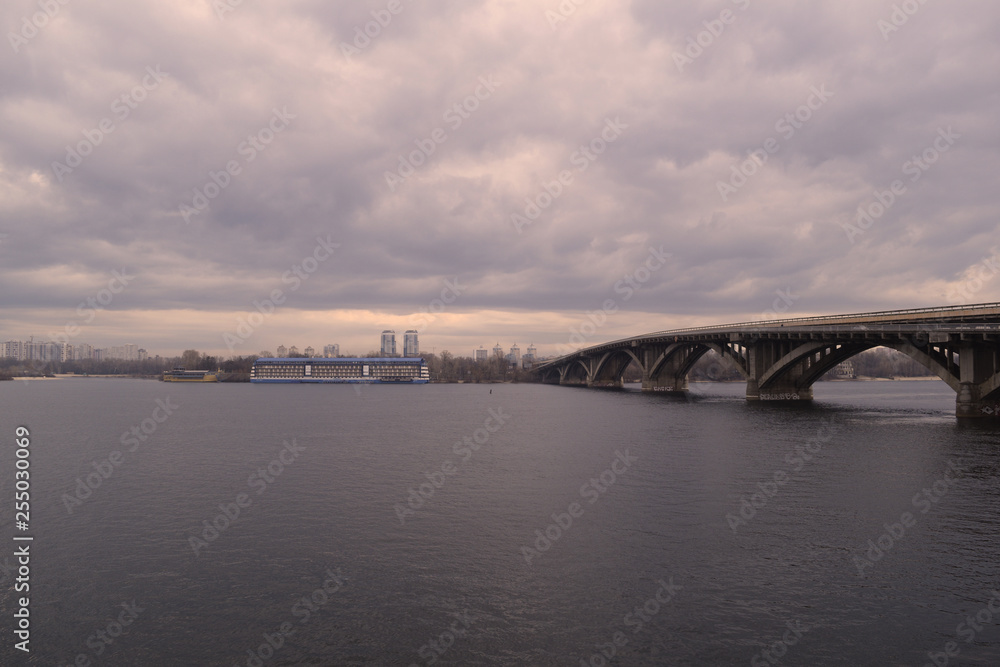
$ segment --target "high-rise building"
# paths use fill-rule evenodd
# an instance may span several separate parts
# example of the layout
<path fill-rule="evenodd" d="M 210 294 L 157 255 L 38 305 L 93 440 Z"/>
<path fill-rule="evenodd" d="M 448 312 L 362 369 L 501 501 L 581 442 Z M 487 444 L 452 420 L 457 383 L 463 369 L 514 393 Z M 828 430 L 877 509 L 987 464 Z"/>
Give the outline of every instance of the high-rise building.
<path fill-rule="evenodd" d="M 288 350 L 288 356 L 293 357 L 300 354 L 298 349 L 297 346 L 293 345 Z"/>
<path fill-rule="evenodd" d="M 29 348 L 29 352 L 30 356 L 25 355 L 28 360 L 33 360 L 45 362 L 54 361 L 60 361 L 62 356 L 62 350 L 60 344 L 53 342 L 30 342 L 26 344 Z"/>
<path fill-rule="evenodd" d="M 504 355 L 503 350 L 498 342 L 493 349 L 494 357 L 503 359 Z"/>
<path fill-rule="evenodd" d="M 384 330 L 381 335 L 381 355 L 384 357 L 396 357 L 396 347 L 395 332 L 392 330 Z"/>
<path fill-rule="evenodd" d="M 532 344 L 528 346 L 527 350 L 522 359 L 522 365 L 525 369 L 529 369 L 536 363 L 537 357 L 537 348 Z"/>
<path fill-rule="evenodd" d="M 134 344 L 96 349 L 88 343 L 73 344 L 68 342 L 44 341 L 35 341 L 33 336 L 27 341 L 12 341 L 0 342 L 0 357 L 42 363 L 84 360 L 107 360 L 116 359 L 136 361 L 148 359 L 148 353 Z"/>
<path fill-rule="evenodd" d="M 520 366 L 521 362 L 521 351 L 516 342 L 510 349 L 510 358 L 512 363 L 516 366 Z"/>
<path fill-rule="evenodd" d="M 23 343 L 23 360 L 34 361 L 38 361 L 42 360 L 43 348 L 43 343 L 34 343 L 33 338 L 28 341 Z"/>
<path fill-rule="evenodd" d="M 474 360 L 477 362 L 486 362 L 488 359 L 488 352 L 485 348 L 481 347 L 474 352 Z"/>
<path fill-rule="evenodd" d="M 279 345 L 277 349 L 277 358 L 285 358 L 288 356 L 288 352 L 287 348 L 283 345 Z"/>
<path fill-rule="evenodd" d="M 340 356 L 339 344 L 329 344 L 324 347 L 323 353 L 325 358 L 335 358 Z"/>
<path fill-rule="evenodd" d="M 404 340 L 403 357 L 415 357 L 419 356 L 419 349 L 418 332 L 415 330 L 407 330 L 404 335 Z"/>
<path fill-rule="evenodd" d="M 311 346 L 307 346 L 304 351 L 305 356 L 309 358 L 313 358 L 315 355 L 315 349 Z"/>

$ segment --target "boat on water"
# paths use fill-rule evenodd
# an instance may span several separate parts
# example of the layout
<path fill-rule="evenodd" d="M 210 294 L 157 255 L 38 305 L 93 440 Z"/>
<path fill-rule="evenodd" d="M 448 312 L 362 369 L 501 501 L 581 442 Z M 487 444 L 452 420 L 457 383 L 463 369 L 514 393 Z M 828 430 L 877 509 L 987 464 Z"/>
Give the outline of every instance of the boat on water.
<path fill-rule="evenodd" d="M 162 380 L 166 382 L 218 382 L 218 376 L 210 371 L 198 370 L 187 370 L 182 367 L 176 367 L 169 371 L 164 371 Z"/>

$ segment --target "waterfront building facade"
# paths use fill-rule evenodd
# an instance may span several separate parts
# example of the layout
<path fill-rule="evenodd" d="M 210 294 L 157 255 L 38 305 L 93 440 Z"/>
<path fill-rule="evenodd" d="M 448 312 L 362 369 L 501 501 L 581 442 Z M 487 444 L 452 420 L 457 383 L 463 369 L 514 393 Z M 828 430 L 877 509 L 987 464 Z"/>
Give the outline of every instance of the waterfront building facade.
<path fill-rule="evenodd" d="M 403 358 L 384 357 L 380 358 L 260 358 L 256 360 L 251 371 L 251 383 L 310 383 L 333 384 L 354 383 L 377 384 L 421 384 L 429 382 L 429 371 L 423 358 Z"/>

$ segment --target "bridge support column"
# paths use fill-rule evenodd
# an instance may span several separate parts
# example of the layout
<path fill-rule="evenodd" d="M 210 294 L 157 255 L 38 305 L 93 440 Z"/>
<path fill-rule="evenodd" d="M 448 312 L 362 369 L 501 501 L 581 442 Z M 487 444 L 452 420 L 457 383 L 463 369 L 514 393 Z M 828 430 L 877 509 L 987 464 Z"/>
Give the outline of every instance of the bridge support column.
<path fill-rule="evenodd" d="M 805 365 L 797 364 L 777 377 L 768 377 L 768 371 L 792 349 L 792 344 L 781 341 L 759 340 L 748 346 L 747 352 L 747 367 L 748 375 L 746 396 L 749 401 L 809 401 L 813 399 L 813 389 L 803 381 Z M 763 378 L 764 386 L 760 386 Z"/>
<path fill-rule="evenodd" d="M 747 400 L 753 401 L 760 400 L 759 378 L 763 376 L 767 369 L 768 365 L 764 354 L 763 343 L 759 340 L 749 342 L 746 349 L 747 371 L 748 378 L 747 383 L 746 396 Z"/>
<path fill-rule="evenodd" d="M 956 416 L 960 418 L 980 418 L 994 413 L 993 406 L 987 406 L 987 402 L 981 394 L 981 386 L 996 373 L 994 350 L 984 345 L 976 345 L 970 342 L 962 342 L 959 351 L 959 376 L 960 382 L 956 397 Z"/>
<path fill-rule="evenodd" d="M 747 398 L 751 400 L 768 401 L 809 401 L 813 400 L 813 389 L 811 386 L 803 388 L 797 387 L 794 382 L 788 381 L 789 382 L 771 383 L 763 390 L 757 390 L 757 396 L 751 397 L 749 393 L 749 382 L 748 385 L 748 394 Z"/>
<path fill-rule="evenodd" d="M 666 377 L 652 378 L 644 375 L 642 382 L 642 391 L 647 392 L 668 393 L 682 395 L 686 394 L 688 390 L 688 382 L 687 378 Z"/>
<path fill-rule="evenodd" d="M 683 354 L 674 354 L 669 359 L 660 369 L 655 377 L 651 375 L 648 369 L 644 370 L 642 382 L 642 391 L 649 392 L 666 393 L 680 395 L 686 395 L 689 387 L 687 372 L 687 361 Z"/>
<path fill-rule="evenodd" d="M 964 382 L 960 384 L 956 399 L 956 416 L 962 418 L 982 417 L 982 402 L 979 396 L 978 388 L 974 383 Z"/>
<path fill-rule="evenodd" d="M 796 386 L 795 381 L 788 381 L 776 383 L 770 383 L 764 391 L 760 390 L 757 380 L 751 378 L 747 383 L 747 389 L 746 396 L 749 401 L 781 401 L 812 400 L 814 396 L 812 387 L 801 388 Z"/>

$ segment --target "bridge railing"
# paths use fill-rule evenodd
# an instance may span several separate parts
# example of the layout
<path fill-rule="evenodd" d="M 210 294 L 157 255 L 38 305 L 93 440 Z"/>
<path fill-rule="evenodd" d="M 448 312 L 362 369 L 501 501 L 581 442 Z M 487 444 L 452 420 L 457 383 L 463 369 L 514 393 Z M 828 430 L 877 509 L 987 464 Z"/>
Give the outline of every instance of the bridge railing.
<path fill-rule="evenodd" d="M 654 336 L 707 331 L 713 331 L 768 326 L 781 324 L 786 325 L 836 323 L 851 323 L 863 320 L 870 321 L 892 319 L 911 319 L 917 315 L 936 315 L 966 313 L 973 314 L 984 311 L 995 311 L 995 314 L 1000 314 L 1000 303 L 981 304 L 884 311 L 876 311 L 852 314 L 752 321 L 740 323 L 685 328 L 652 333 L 647 335 Z"/>

